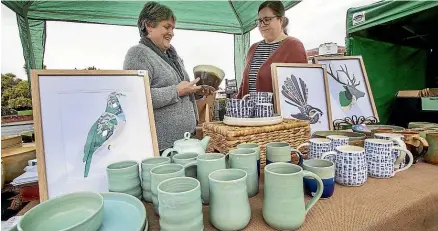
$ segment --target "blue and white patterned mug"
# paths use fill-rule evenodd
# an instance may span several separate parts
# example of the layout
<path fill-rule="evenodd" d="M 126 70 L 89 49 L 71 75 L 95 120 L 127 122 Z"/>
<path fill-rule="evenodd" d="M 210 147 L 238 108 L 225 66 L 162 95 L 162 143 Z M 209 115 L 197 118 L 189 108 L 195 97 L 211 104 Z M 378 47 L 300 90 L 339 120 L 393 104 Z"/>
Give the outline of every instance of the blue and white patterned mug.
<path fill-rule="evenodd" d="M 413 163 L 413 157 L 411 152 L 405 148 L 395 146 L 391 140 L 377 139 L 365 139 L 365 150 L 367 162 L 368 170 L 368 175 L 373 177 L 380 178 L 390 178 L 397 173 L 408 169 Z M 394 165 L 402 159 L 402 156 L 395 158 L 393 152 L 395 150 L 405 152 L 409 157 L 409 163 L 404 167 L 394 171 Z"/>
<path fill-rule="evenodd" d="M 271 92 L 250 92 L 250 99 L 254 101 L 256 104 L 261 103 L 272 103 L 273 93 Z"/>
<path fill-rule="evenodd" d="M 386 133 L 377 133 L 373 135 L 376 137 L 374 138 L 393 141 L 394 146 L 400 147 L 406 149 L 408 148 L 404 142 L 404 137 L 402 134 Z M 393 150 L 392 152 L 394 156 L 397 160 L 394 169 L 396 170 L 404 167 L 405 166 L 406 158 L 406 152 L 397 150 Z M 403 158 L 399 159 L 400 155 Z"/>
<path fill-rule="evenodd" d="M 303 165 L 303 169 L 314 173 L 322 179 L 323 185 L 323 192 L 321 198 L 328 198 L 332 196 L 334 192 L 335 186 L 335 166 L 333 162 L 328 160 L 318 159 L 312 159 L 310 160 L 304 160 Z M 315 179 L 308 177 L 304 177 L 304 184 L 305 190 L 309 195 L 313 197 L 316 193 L 317 189 L 317 182 Z"/>
<path fill-rule="evenodd" d="M 309 142 L 301 144 L 296 148 L 299 150 L 303 147 L 308 146 L 309 146 L 309 150 L 308 159 L 314 159 L 316 158 L 321 159 L 322 154 L 326 152 L 331 151 L 331 142 L 329 139 L 323 138 L 313 138 L 309 139 Z"/>
<path fill-rule="evenodd" d="M 357 146 L 346 145 L 336 147 L 334 151 L 327 152 L 322 155 L 321 159 L 327 159 L 328 156 L 333 155 L 337 157 L 335 163 L 336 167 L 335 174 L 335 181 L 341 185 L 350 186 L 360 186 L 364 184 L 367 180 L 368 173 L 367 170 L 367 164 L 365 152 L 364 148 Z"/>
<path fill-rule="evenodd" d="M 335 148 L 339 146 L 349 145 L 349 137 L 340 135 L 330 135 L 326 137 L 331 141 L 331 151 L 335 151 Z M 333 156 L 329 156 L 328 159 L 333 162 L 335 162 L 335 158 Z"/>
<path fill-rule="evenodd" d="M 226 110 L 226 115 L 231 117 L 244 118 L 248 118 L 253 116 L 253 112 L 254 108 L 255 105 L 253 100 L 249 99 L 246 99 L 249 97 L 249 93 L 240 99 L 227 99 Z"/>
<path fill-rule="evenodd" d="M 254 117 L 259 118 L 273 117 L 274 115 L 273 104 L 271 103 L 257 103 L 254 108 Z"/>

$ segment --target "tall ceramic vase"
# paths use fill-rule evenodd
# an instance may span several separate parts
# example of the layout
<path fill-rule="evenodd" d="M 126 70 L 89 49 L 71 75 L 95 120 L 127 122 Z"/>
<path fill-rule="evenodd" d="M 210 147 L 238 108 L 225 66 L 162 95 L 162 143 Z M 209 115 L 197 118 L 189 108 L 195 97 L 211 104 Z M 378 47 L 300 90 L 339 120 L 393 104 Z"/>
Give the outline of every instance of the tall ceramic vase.
<path fill-rule="evenodd" d="M 247 174 L 244 170 L 238 169 L 220 169 L 209 174 L 210 190 L 210 220 L 214 227 L 220 230 L 224 231 L 241 230 L 247 226 L 251 217 L 251 211 L 248 197 L 246 184 Z"/>
<path fill-rule="evenodd" d="M 191 177 L 175 177 L 177 178 L 172 178 L 162 181 L 158 186 L 158 194 L 160 221 L 160 231 L 200 231 L 204 230 L 200 184 L 198 180 Z"/>

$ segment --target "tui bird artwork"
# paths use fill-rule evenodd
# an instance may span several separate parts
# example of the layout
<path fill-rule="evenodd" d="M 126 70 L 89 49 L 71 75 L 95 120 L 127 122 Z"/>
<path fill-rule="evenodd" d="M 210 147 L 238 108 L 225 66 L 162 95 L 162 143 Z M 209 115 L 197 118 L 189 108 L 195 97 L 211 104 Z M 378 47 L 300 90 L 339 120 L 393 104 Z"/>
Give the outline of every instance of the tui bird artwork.
<path fill-rule="evenodd" d="M 296 77 L 292 73 L 291 77 L 287 77 L 283 84 L 281 92 L 286 99 L 285 102 L 299 109 L 300 113 L 296 114 L 290 114 L 293 118 L 301 120 L 308 120 L 312 125 L 318 122 L 323 113 L 320 109 L 312 106 L 308 104 L 308 90 L 307 86 L 303 80 L 299 77 L 299 84 Z"/>
<path fill-rule="evenodd" d="M 112 92 L 108 95 L 107 100 L 106 109 L 89 130 L 86 142 L 84 146 L 84 151 L 83 162 L 85 163 L 84 172 L 84 178 L 88 177 L 91 165 L 92 156 L 104 148 L 110 150 L 112 142 L 118 137 L 123 130 L 126 123 L 126 119 L 118 97 L 125 96 L 126 95 L 116 92 Z"/>

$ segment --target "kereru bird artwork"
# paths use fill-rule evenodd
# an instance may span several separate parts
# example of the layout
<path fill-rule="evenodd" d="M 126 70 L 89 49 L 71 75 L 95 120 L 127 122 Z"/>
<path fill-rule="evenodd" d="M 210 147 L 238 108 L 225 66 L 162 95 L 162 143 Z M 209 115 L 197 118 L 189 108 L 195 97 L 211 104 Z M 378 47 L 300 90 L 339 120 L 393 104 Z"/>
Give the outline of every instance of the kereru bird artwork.
<path fill-rule="evenodd" d="M 85 163 L 84 174 L 84 178 L 88 177 L 91 165 L 92 158 L 94 154 L 105 148 L 109 150 L 111 149 L 111 145 L 121 133 L 126 123 L 126 119 L 118 97 L 125 96 L 126 95 L 116 92 L 112 92 L 108 95 L 107 100 L 106 109 L 89 130 L 86 142 L 84 146 L 84 151 L 83 162 Z"/>
<path fill-rule="evenodd" d="M 290 114 L 293 118 L 301 120 L 308 120 L 312 125 L 318 122 L 323 113 L 320 109 L 312 106 L 308 104 L 308 90 L 307 86 L 303 80 L 299 77 L 299 84 L 296 77 L 291 73 L 291 77 L 287 77 L 283 84 L 281 92 L 284 97 L 286 97 L 285 102 L 299 109 L 300 113 L 294 114 Z"/>

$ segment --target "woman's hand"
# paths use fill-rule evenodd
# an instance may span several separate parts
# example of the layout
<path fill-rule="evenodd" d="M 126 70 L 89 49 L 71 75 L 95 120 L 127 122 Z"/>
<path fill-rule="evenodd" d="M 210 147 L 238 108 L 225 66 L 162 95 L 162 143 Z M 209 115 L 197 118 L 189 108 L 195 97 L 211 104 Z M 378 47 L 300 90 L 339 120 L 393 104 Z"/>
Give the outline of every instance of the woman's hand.
<path fill-rule="evenodd" d="M 178 94 L 178 96 L 182 96 L 191 94 L 201 89 L 203 87 L 199 86 L 194 85 L 201 79 L 197 78 L 191 82 L 185 81 L 180 82 L 177 86 Z"/>

